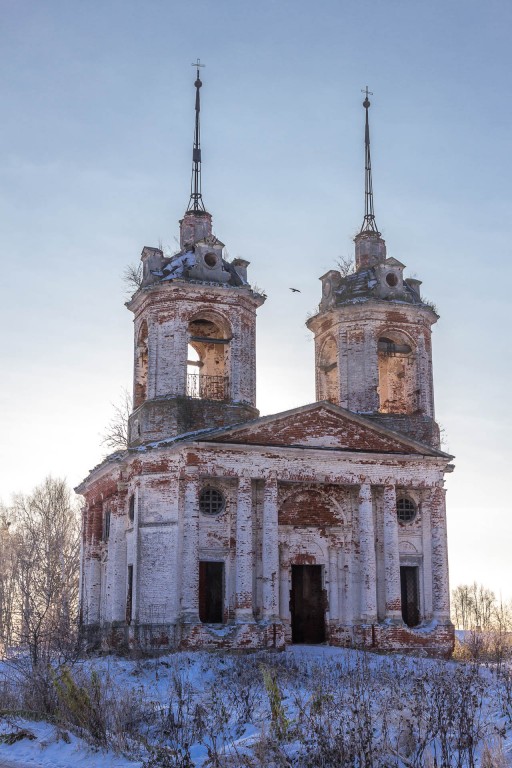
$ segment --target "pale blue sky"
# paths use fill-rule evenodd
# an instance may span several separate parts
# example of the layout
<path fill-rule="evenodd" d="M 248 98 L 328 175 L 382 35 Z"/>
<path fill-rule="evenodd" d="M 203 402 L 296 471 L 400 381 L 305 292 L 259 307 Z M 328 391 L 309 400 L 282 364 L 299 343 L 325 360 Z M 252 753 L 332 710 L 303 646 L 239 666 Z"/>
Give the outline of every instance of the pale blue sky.
<path fill-rule="evenodd" d="M 508 1 L 392 0 L 240 1 L 78 0 L 0 0 L 0 182 L 3 350 L 0 383 L 2 421 L 0 495 L 7 502 L 14 491 L 27 491 L 50 471 L 76 484 L 101 457 L 100 435 L 122 386 L 131 385 L 131 315 L 124 307 L 123 267 L 138 259 L 142 246 L 162 243 L 172 249 L 188 198 L 193 127 L 193 71 L 189 64 L 199 56 L 203 61 L 203 194 L 217 233 L 231 255 L 250 259 L 250 278 L 269 294 L 258 323 L 258 400 L 263 414 L 314 401 L 313 343 L 303 321 L 320 299 L 318 277 L 353 251 L 352 239 L 363 217 L 363 113 L 360 90 L 367 84 L 374 93 L 371 112 L 376 217 L 392 255 L 423 281 L 423 294 L 435 301 L 442 317 L 434 333 L 436 404 L 458 467 L 449 481 L 448 504 L 452 583 L 476 579 L 512 597 L 510 554 L 512 535 L 508 481 L 511 462 L 509 299 L 511 280 L 511 36 L 512 7 Z M 290 284 L 303 292 L 291 295 Z"/>

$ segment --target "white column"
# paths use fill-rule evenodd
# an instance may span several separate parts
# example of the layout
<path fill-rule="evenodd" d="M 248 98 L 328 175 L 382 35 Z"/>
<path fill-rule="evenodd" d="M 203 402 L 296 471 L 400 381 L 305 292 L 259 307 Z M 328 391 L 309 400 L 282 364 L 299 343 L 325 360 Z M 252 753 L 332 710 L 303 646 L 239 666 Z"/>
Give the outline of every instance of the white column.
<path fill-rule="evenodd" d="M 395 486 L 385 486 L 383 495 L 384 549 L 385 577 L 386 618 L 397 621 L 402 621 L 401 606 L 400 567 L 399 554 L 398 523 L 396 505 L 396 495 Z"/>
<path fill-rule="evenodd" d="M 361 587 L 361 618 L 363 622 L 370 624 L 377 621 L 376 563 L 374 523 L 371 485 L 367 483 L 360 485 L 359 496 L 359 529 L 360 551 Z"/>
<path fill-rule="evenodd" d="M 238 485 L 236 520 L 236 576 L 235 589 L 236 593 L 235 604 L 235 610 L 236 620 L 240 622 L 253 621 L 253 540 L 252 517 L 252 484 L 250 478 L 240 477 Z"/>
<path fill-rule="evenodd" d="M 101 566 L 99 553 L 89 545 L 86 556 L 85 577 L 84 611 L 83 620 L 85 624 L 96 624 L 100 622 L 101 575 Z"/>
<path fill-rule="evenodd" d="M 433 618 L 443 622 L 450 622 L 450 601 L 448 567 L 447 538 L 445 500 L 445 488 L 435 487 L 430 494 L 430 509 L 432 540 L 432 552 L 431 556 L 432 568 L 432 584 Z"/>
<path fill-rule="evenodd" d="M 430 517 L 429 496 L 426 495 L 431 491 L 426 491 L 422 492 L 421 513 L 423 565 L 420 569 L 420 598 L 422 595 L 423 605 L 423 618 L 430 622 L 433 616 L 432 599 L 432 538 Z"/>
<path fill-rule="evenodd" d="M 343 546 L 338 550 L 337 555 L 338 583 L 338 609 L 340 622 L 344 624 L 346 623 L 347 604 L 346 593 L 345 555 L 346 542 L 344 542 Z"/>
<path fill-rule="evenodd" d="M 105 621 L 110 622 L 114 619 L 114 605 L 116 582 L 114 570 L 118 521 L 116 502 L 112 499 L 109 504 L 110 514 L 110 526 L 109 535 L 107 543 L 107 559 L 105 573 L 106 571 L 105 598 L 104 615 Z"/>
<path fill-rule="evenodd" d="M 182 531 L 181 592 L 181 618 L 184 623 L 199 623 L 199 561 L 198 557 L 199 541 L 199 515 L 197 467 L 188 467 L 182 481 L 184 485 L 182 517 L 183 521 Z"/>
<path fill-rule="evenodd" d="M 338 550 L 334 547 L 329 547 L 329 614 L 330 620 L 339 620 L 339 609 L 338 592 L 339 588 L 338 561 Z"/>
<path fill-rule="evenodd" d="M 263 618 L 270 620 L 278 617 L 279 558 L 278 539 L 278 491 L 277 480 L 274 476 L 265 481 L 263 507 L 262 536 L 262 580 Z"/>
<path fill-rule="evenodd" d="M 290 595 L 289 594 L 290 590 L 289 577 L 290 572 L 289 559 L 289 548 L 286 543 L 282 543 L 279 548 L 280 556 L 280 569 L 279 592 L 279 616 L 281 620 L 289 619 L 290 615 L 289 604 Z"/>

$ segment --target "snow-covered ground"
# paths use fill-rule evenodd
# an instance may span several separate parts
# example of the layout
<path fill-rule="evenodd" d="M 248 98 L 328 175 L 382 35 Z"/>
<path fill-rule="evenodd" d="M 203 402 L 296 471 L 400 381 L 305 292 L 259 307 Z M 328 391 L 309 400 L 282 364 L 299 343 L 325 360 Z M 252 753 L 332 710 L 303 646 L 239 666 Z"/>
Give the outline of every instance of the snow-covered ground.
<path fill-rule="evenodd" d="M 453 760 L 463 750 L 462 765 L 470 765 L 469 753 L 464 757 L 468 740 L 475 739 L 476 765 L 481 765 L 482 752 L 493 753 L 496 768 L 512 764 L 512 687 L 509 670 L 482 667 L 408 657 L 379 655 L 322 646 L 296 646 L 283 653 L 177 653 L 154 659 L 130 660 L 108 656 L 80 662 L 72 667 L 73 679 L 86 686 L 93 679 L 88 695 L 108 724 L 105 740 L 110 749 L 95 747 L 87 725 L 82 724 L 73 703 L 51 723 L 35 719 L 35 715 L 13 707 L 12 681 L 17 675 L 10 664 L 0 663 L 0 692 L 10 691 L 8 705 L 0 701 L 0 766 L 60 768 L 140 768 L 148 759 L 147 744 L 167 749 L 165 766 L 273 766 L 285 757 L 289 766 L 394 765 L 400 767 L 433 765 L 433 753 L 441 766 L 443 753 Z"/>

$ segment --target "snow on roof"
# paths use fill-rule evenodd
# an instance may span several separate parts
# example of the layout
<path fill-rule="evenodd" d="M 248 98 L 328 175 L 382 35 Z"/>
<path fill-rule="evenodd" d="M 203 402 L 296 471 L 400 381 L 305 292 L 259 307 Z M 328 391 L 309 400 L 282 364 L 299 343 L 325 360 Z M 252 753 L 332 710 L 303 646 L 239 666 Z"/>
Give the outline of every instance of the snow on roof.
<path fill-rule="evenodd" d="M 187 251 L 187 252 L 179 254 L 171 259 L 171 260 L 167 265 L 163 267 L 163 272 L 168 272 L 167 276 L 163 278 L 164 281 L 173 279 L 184 276 L 186 270 L 190 268 L 196 264 L 195 254 L 191 251 Z"/>

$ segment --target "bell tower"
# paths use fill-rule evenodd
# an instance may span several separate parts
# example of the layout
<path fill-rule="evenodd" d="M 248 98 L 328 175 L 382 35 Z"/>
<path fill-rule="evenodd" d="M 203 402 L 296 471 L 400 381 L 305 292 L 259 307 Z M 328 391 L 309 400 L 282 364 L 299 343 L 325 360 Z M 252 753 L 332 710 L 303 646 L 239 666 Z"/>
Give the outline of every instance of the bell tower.
<path fill-rule="evenodd" d="M 307 326 L 313 331 L 315 340 L 316 400 L 328 400 L 351 411 L 365 415 L 391 429 L 399 431 L 435 447 L 439 447 L 439 430 L 435 421 L 431 345 L 431 327 L 439 318 L 431 306 L 422 299 L 419 280 L 403 277 L 405 265 L 393 258 L 387 258 L 386 244 L 375 222 L 369 126 L 370 93 L 366 87 L 363 105 L 365 112 L 365 211 L 362 226 L 355 238 L 355 268 L 343 276 L 338 270 L 331 270 L 322 276 L 322 296 L 318 313 L 307 321 Z"/>
<path fill-rule="evenodd" d="M 201 186 L 200 106 L 200 60 L 193 65 L 197 70 L 195 85 L 195 124 L 190 199 L 180 225 L 180 250 L 171 257 L 165 256 L 160 248 L 145 247 L 142 252 L 142 282 L 126 306 L 134 313 L 134 350 L 133 411 L 129 420 L 129 445 L 134 446 L 150 441 L 157 441 L 208 428 L 242 422 L 256 417 L 256 362 L 255 353 L 256 311 L 266 298 L 253 290 L 247 280 L 248 262 L 242 259 L 226 260 L 223 255 L 224 244 L 212 233 L 212 217 L 204 205 Z"/>

